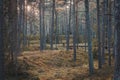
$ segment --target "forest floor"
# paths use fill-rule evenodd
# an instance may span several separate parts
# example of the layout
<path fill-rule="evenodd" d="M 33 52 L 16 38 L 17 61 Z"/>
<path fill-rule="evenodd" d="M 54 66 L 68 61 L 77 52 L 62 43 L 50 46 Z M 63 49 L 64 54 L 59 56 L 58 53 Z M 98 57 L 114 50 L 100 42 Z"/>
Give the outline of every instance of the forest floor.
<path fill-rule="evenodd" d="M 87 53 L 85 53 L 82 49 L 77 51 L 77 59 L 75 63 L 73 60 L 73 51 L 66 51 L 56 50 L 50 51 L 52 50 L 47 50 L 42 52 L 38 51 L 33 51 L 31 52 L 27 51 L 23 53 L 22 54 L 18 59 L 19 63 L 19 69 L 18 73 L 19 77 L 20 80 L 112 80 L 113 74 L 113 67 L 109 67 L 106 63 L 105 65 L 102 69 L 98 69 L 98 64 L 97 60 L 94 60 L 94 69 L 95 67 L 94 73 L 93 75 L 89 75 L 88 60 Z"/>
<path fill-rule="evenodd" d="M 112 80 L 114 71 L 114 67 L 112 66 L 108 66 L 107 61 L 104 65 L 102 69 L 98 69 L 98 63 L 97 58 L 94 59 L 94 74 L 90 75 L 89 74 L 89 73 L 88 55 L 83 48 L 81 48 L 77 49 L 77 59 L 75 63 L 73 60 L 73 52 L 72 50 L 68 51 L 62 50 L 49 50 L 41 51 L 41 52 L 37 49 L 39 49 L 38 44 L 37 47 L 32 45 L 32 47 L 23 52 L 18 58 L 18 72 L 17 79 L 13 79 L 12 77 L 7 80 Z M 95 55 L 94 55 L 94 57 L 98 57 Z"/>

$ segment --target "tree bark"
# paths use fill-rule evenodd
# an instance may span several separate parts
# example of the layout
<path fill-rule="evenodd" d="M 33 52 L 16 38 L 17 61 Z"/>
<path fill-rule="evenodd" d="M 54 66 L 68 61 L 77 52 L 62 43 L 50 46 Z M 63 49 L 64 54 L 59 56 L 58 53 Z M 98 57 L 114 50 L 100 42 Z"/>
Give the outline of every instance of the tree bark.
<path fill-rule="evenodd" d="M 101 31 L 100 24 L 100 16 L 99 15 L 100 13 L 99 0 L 97 0 L 97 20 L 98 32 L 98 67 L 101 68 L 102 68 L 101 57 L 101 38 L 100 31 Z"/>
<path fill-rule="evenodd" d="M 1 80 L 5 80 L 4 73 L 4 57 L 3 44 L 4 46 L 3 41 L 3 19 L 4 21 L 3 17 L 4 19 L 3 14 L 3 0 L 0 0 L 0 78 Z"/>
<path fill-rule="evenodd" d="M 115 55 L 115 69 L 114 80 L 120 80 L 120 0 L 115 0 L 115 20 L 116 24 L 115 22 L 115 27 L 117 38 L 116 52 Z"/>
<path fill-rule="evenodd" d="M 52 13 L 52 19 L 51 30 L 50 35 L 50 39 L 51 51 L 53 48 L 53 38 L 54 26 L 54 20 L 55 8 L 55 0 L 53 0 Z"/>
<path fill-rule="evenodd" d="M 94 70 L 93 61 L 92 47 L 92 39 L 91 34 L 92 36 L 91 27 L 89 13 L 89 1 L 87 0 L 85 0 L 85 4 L 86 18 L 86 27 L 87 31 L 88 45 L 88 49 L 89 63 L 89 68 L 90 74 L 92 74 Z"/>

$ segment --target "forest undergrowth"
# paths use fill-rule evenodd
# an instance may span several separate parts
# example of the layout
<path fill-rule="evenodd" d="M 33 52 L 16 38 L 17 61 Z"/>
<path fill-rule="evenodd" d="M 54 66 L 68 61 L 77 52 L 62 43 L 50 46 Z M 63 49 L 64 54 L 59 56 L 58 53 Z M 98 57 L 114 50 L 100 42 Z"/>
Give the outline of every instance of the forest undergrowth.
<path fill-rule="evenodd" d="M 94 69 L 95 67 L 94 73 L 93 75 L 89 75 L 88 62 L 88 54 L 82 49 L 78 49 L 77 52 L 77 59 L 75 63 L 73 60 L 73 52 L 72 50 L 68 51 L 60 50 L 56 50 L 50 51 L 52 50 L 41 51 L 43 52 L 37 51 L 26 51 L 21 54 L 18 58 L 18 67 L 17 76 L 17 80 L 111 80 L 113 76 L 113 66 L 111 67 L 108 66 L 108 64 L 104 64 L 106 65 L 101 69 L 98 69 L 98 63 L 96 58 L 94 61 Z M 13 77 L 8 77 L 9 79 L 7 80 L 14 80 Z"/>

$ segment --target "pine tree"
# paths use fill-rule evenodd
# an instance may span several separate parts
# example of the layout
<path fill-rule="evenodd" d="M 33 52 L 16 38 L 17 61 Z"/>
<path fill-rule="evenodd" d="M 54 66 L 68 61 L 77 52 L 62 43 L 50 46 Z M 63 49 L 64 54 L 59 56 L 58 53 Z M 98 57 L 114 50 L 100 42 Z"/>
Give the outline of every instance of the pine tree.
<path fill-rule="evenodd" d="M 97 20 L 98 32 L 98 64 L 100 69 L 102 67 L 101 62 L 101 39 L 100 30 L 101 32 L 100 23 L 100 16 L 99 15 L 100 13 L 99 0 L 97 0 Z"/>
<path fill-rule="evenodd" d="M 54 22 L 55 18 L 54 20 L 55 12 L 55 0 L 53 0 L 52 11 L 52 21 L 50 33 L 50 41 L 51 51 L 53 48 L 53 38 L 54 26 Z"/>
<path fill-rule="evenodd" d="M 76 5 L 75 0 L 73 0 L 73 44 L 74 56 L 74 61 L 76 61 L 76 21 L 75 10 L 76 12 L 75 7 L 75 3 Z"/>
<path fill-rule="evenodd" d="M 3 19 L 4 21 L 3 17 L 4 19 L 3 14 L 3 0 L 0 0 L 0 80 L 5 80 L 4 73 L 4 57 L 3 44 L 4 46 L 3 41 Z"/>
<path fill-rule="evenodd" d="M 92 48 L 92 41 L 91 34 L 92 36 L 91 32 L 92 34 L 91 29 L 91 27 L 89 13 L 89 1 L 87 0 L 85 0 L 85 4 L 86 18 L 86 25 L 87 31 L 88 45 L 88 50 L 89 62 L 89 66 L 90 74 L 92 74 L 94 69 L 93 63 L 93 59 Z"/>
<path fill-rule="evenodd" d="M 117 43 L 116 48 L 115 59 L 116 57 L 115 62 L 115 69 L 114 80 L 120 80 L 120 0 L 115 0 L 115 23 L 116 21 L 115 25 L 115 29 L 117 34 L 116 33 L 117 37 Z"/>

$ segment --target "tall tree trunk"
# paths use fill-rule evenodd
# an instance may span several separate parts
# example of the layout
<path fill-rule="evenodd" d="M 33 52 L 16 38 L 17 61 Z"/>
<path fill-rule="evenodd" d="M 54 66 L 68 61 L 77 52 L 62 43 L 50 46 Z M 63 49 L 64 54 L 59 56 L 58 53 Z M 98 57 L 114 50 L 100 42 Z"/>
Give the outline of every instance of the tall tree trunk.
<path fill-rule="evenodd" d="M 88 47 L 89 61 L 89 68 L 90 74 L 92 74 L 94 70 L 93 61 L 92 47 L 92 39 L 91 34 L 92 36 L 91 27 L 89 13 L 89 4 L 88 0 L 85 0 L 85 4 L 86 18 L 86 23 L 87 33 L 88 37 L 87 35 L 88 39 Z"/>
<path fill-rule="evenodd" d="M 103 11 L 102 16 L 102 52 L 101 50 L 102 54 L 101 52 L 102 58 L 102 64 L 104 64 L 105 60 L 104 55 L 105 57 L 105 45 L 104 47 L 105 43 L 105 14 L 104 16 L 105 12 L 104 3 L 102 3 L 102 13 Z"/>
<path fill-rule="evenodd" d="M 21 40 L 21 35 L 20 37 L 21 31 L 21 17 L 22 7 L 21 0 L 18 0 L 19 13 L 18 16 L 18 23 L 17 21 L 18 25 L 18 47 L 16 48 L 20 49 L 17 51 L 20 52 Z"/>
<path fill-rule="evenodd" d="M 3 0 L 0 0 L 0 78 L 1 80 L 5 80 L 4 71 L 4 53 L 3 49 L 4 45 L 3 47 L 4 44 L 3 43 L 3 19 L 4 21 L 3 17 L 4 19 L 3 14 Z"/>
<path fill-rule="evenodd" d="M 76 6 L 75 4 L 76 10 L 76 45 L 78 50 L 79 44 L 79 36 L 78 25 L 79 27 L 78 20 L 78 6 L 77 2 L 75 2 Z"/>
<path fill-rule="evenodd" d="M 42 23 L 43 29 L 43 39 L 42 37 L 43 43 L 42 42 L 43 46 L 43 50 L 44 50 L 46 46 L 46 42 L 45 33 L 45 1 L 43 1 L 42 3 L 43 7 L 42 5 L 43 8 L 42 9 L 43 11 L 42 12 L 43 16 L 42 14 L 43 19 L 42 17 L 43 21 Z"/>
<path fill-rule="evenodd" d="M 66 45 L 67 48 L 67 51 L 69 51 L 69 42 L 70 36 L 70 32 L 71 20 L 71 4 L 72 0 L 70 0 L 70 6 L 69 10 L 70 8 L 69 13 L 69 22 L 67 28 L 68 28 L 67 31 L 67 41 L 66 39 L 67 43 L 67 47 Z"/>
<path fill-rule="evenodd" d="M 56 19 L 55 22 L 55 28 L 56 26 L 55 31 L 55 42 L 56 48 L 57 50 L 58 38 L 58 14 L 56 10 L 55 12 Z"/>
<path fill-rule="evenodd" d="M 115 59 L 116 57 L 115 62 L 115 69 L 114 80 L 120 80 L 120 0 L 115 0 L 115 23 L 116 21 L 115 25 L 115 29 L 117 34 L 116 33 L 117 37 L 117 41 L 116 50 Z"/>
<path fill-rule="evenodd" d="M 9 7 L 9 20 L 10 34 L 10 53 L 12 56 L 12 61 L 13 67 L 12 67 L 14 75 L 15 73 L 16 75 L 16 70 L 17 56 L 17 44 L 18 46 L 17 42 L 18 44 L 17 35 L 18 35 L 17 32 L 17 19 L 18 21 L 17 16 L 17 0 L 10 0 Z"/>
<path fill-rule="evenodd" d="M 17 0 L 10 0 L 9 7 L 9 25 L 11 30 L 10 31 L 10 44 L 11 50 L 10 51 L 12 56 L 12 60 L 16 57 L 13 55 L 15 55 L 17 40 Z"/>
<path fill-rule="evenodd" d="M 23 27 L 23 47 L 26 47 L 27 43 L 26 34 L 26 26 L 27 28 L 26 23 L 26 5 L 25 0 L 23 2 L 23 25 L 22 23 Z"/>
<path fill-rule="evenodd" d="M 42 5 L 43 2 L 44 1 L 40 0 L 39 7 L 40 19 L 40 50 L 43 50 L 43 27 L 42 22 L 43 24 L 43 19 L 42 14 L 43 16 L 43 12 L 42 8 L 43 10 Z"/>
<path fill-rule="evenodd" d="M 100 23 L 100 15 L 99 17 L 100 13 L 99 0 L 97 0 L 97 20 L 98 32 L 98 64 L 99 66 L 97 67 L 102 68 L 101 57 L 101 39 L 100 30 L 101 32 Z"/>
<path fill-rule="evenodd" d="M 111 18 L 111 0 L 109 0 L 108 3 L 108 52 L 109 56 L 108 63 L 110 67 L 111 65 L 111 37 L 112 33 L 111 35 L 112 32 L 111 27 L 112 29 Z"/>
<path fill-rule="evenodd" d="M 75 11 L 76 13 L 75 6 L 75 0 L 73 0 L 73 45 L 74 57 L 74 61 L 76 61 L 76 20 Z"/>
<path fill-rule="evenodd" d="M 51 32 L 50 39 L 50 44 L 52 50 L 53 48 L 53 38 L 54 26 L 54 20 L 55 8 L 55 0 L 53 0 L 52 13 L 52 22 L 51 26 L 51 30 L 50 34 Z"/>
<path fill-rule="evenodd" d="M 116 43 L 118 42 L 116 41 L 116 36 L 118 36 L 116 35 L 116 29 L 115 29 L 115 26 L 114 26 L 114 30 L 113 31 L 114 42 L 113 42 L 113 56 L 115 58 L 115 53 L 116 53 Z M 113 25 L 115 25 L 116 22 L 115 22 L 115 11 L 114 10 L 115 10 L 115 0 L 113 1 L 113 8 L 112 8 L 113 16 L 114 16 L 114 18 L 113 18 Z M 114 12 L 113 11 L 114 11 Z"/>
<path fill-rule="evenodd" d="M 19 41 L 18 39 L 19 43 L 19 49 L 21 47 L 22 39 L 21 35 L 23 27 L 23 9 L 22 11 L 23 0 L 19 0 L 19 31 L 18 36 L 19 34 Z"/>

